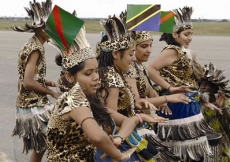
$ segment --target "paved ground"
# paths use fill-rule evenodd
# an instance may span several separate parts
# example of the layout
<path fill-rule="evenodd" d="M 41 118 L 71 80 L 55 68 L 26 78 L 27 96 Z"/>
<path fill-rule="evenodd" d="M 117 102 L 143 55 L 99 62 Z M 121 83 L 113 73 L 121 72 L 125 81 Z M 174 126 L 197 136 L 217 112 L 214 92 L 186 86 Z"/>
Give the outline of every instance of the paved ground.
<path fill-rule="evenodd" d="M 23 162 L 28 161 L 28 156 L 23 155 L 21 154 L 22 150 L 21 140 L 11 137 L 11 133 L 15 123 L 15 103 L 17 87 L 17 58 L 20 47 L 33 35 L 28 33 L 19 33 L 11 31 L 0 31 L 0 97 L 0 111 L 1 109 L 0 118 L 0 151 L 5 152 L 12 161 Z M 213 62 L 220 68 L 225 70 L 228 77 L 230 74 L 230 68 L 229 64 L 230 58 L 230 37 L 206 36 L 194 36 L 193 41 L 190 47 L 196 52 L 198 56 L 202 63 L 206 63 Z M 57 52 L 54 48 L 46 44 L 45 46 L 46 50 L 47 62 L 47 79 L 56 81 L 59 76 L 60 69 L 55 65 L 54 61 L 54 57 Z M 161 49 L 165 46 L 165 42 L 159 42 L 159 36 L 154 36 L 154 40 L 152 56 L 151 55 L 150 62 L 157 55 L 160 53 Z M 87 37 L 94 50 L 95 49 L 95 45 L 99 38 L 99 34 L 88 34 Z"/>

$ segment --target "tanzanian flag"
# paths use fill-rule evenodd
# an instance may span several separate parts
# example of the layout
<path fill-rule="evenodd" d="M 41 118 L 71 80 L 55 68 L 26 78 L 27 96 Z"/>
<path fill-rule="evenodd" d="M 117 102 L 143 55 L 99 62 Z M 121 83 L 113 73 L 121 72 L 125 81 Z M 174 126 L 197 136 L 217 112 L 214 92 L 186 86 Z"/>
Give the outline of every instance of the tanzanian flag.
<path fill-rule="evenodd" d="M 128 30 L 133 31 L 159 31 L 160 25 L 160 10 L 161 6 L 152 4 L 153 5 L 134 5 L 128 4 L 127 7 L 127 13 L 126 26 Z"/>
<path fill-rule="evenodd" d="M 71 14 L 68 12 L 59 7 L 60 6 L 55 5 L 49 17 L 48 18 L 46 23 L 46 27 L 45 31 L 54 42 L 64 51 L 68 52 L 68 51 L 72 44 L 74 40 L 74 39 L 83 25 L 84 23 L 84 21 L 83 21 L 75 16 L 76 15 Z"/>
<path fill-rule="evenodd" d="M 160 26 L 160 30 L 158 31 L 166 33 L 171 33 L 173 32 L 174 20 L 174 13 L 169 11 L 168 12 L 164 11 L 161 11 Z"/>

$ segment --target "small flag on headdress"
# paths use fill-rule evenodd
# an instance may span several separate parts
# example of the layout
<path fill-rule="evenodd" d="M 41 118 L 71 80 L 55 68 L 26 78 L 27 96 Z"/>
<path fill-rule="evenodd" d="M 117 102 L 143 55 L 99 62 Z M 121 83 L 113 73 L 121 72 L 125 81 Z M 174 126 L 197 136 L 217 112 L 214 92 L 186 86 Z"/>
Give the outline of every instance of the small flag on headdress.
<path fill-rule="evenodd" d="M 174 13 L 170 11 L 166 12 L 167 11 L 161 11 L 160 26 L 160 30 L 158 31 L 166 33 L 171 33 L 173 32 L 174 20 Z"/>
<path fill-rule="evenodd" d="M 60 6 L 55 5 L 50 15 L 47 20 L 46 24 L 46 28 L 45 31 L 54 42 L 64 51 L 68 52 L 68 51 L 72 44 L 74 40 L 84 23 L 84 21 L 83 21 L 75 16 L 76 15 L 71 14 L 68 12 L 59 7 Z"/>
<path fill-rule="evenodd" d="M 131 31 L 159 31 L 160 25 L 160 10 L 161 6 L 152 4 L 153 5 L 132 5 L 128 4 L 127 7 L 127 17 L 126 21 L 127 29 Z"/>

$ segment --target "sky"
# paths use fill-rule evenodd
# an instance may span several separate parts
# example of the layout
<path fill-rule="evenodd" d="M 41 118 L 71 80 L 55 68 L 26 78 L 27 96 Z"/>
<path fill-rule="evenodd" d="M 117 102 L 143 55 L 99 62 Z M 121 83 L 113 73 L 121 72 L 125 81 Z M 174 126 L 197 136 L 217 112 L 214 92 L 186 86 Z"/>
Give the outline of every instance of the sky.
<path fill-rule="evenodd" d="M 167 11 L 173 9 L 185 6 L 193 6 L 194 10 L 192 17 L 194 19 L 230 19 L 230 0 L 53 0 L 53 6 L 57 5 L 67 11 L 72 13 L 73 10 L 76 10 L 78 17 L 83 18 L 105 18 L 109 15 L 113 15 L 114 14 L 118 15 L 121 11 L 125 10 L 128 4 L 161 4 L 161 10 Z M 15 16 L 19 17 L 23 16 L 23 17 L 27 16 L 27 12 L 24 9 L 24 7 L 29 7 L 29 0 L 0 0 L 0 16 Z M 40 2 L 43 0 L 38 0 L 36 1 Z"/>

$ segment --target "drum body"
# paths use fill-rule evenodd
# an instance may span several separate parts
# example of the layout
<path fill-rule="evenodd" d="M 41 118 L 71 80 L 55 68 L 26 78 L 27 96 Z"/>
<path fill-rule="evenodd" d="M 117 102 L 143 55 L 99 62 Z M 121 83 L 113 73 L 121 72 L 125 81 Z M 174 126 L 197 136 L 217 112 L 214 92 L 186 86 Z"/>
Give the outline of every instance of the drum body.
<path fill-rule="evenodd" d="M 222 156 L 222 146 L 221 141 L 222 135 L 219 133 L 214 133 L 214 132 L 210 134 L 207 134 L 208 142 L 211 148 L 211 150 L 213 154 L 213 156 L 208 157 L 207 162 L 221 162 Z"/>

